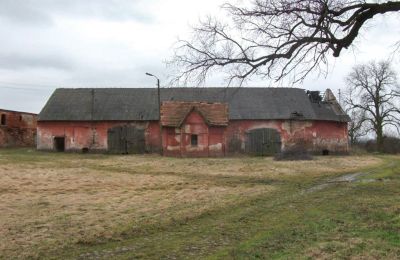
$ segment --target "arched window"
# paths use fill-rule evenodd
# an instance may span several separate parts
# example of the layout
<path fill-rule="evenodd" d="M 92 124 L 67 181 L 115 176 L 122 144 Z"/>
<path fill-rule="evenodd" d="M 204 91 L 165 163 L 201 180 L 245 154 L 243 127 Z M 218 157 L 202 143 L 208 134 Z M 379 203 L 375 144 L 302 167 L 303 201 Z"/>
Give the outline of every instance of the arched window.
<path fill-rule="evenodd" d="M 1 116 L 1 125 L 6 125 L 6 116 L 7 115 L 3 114 Z"/>

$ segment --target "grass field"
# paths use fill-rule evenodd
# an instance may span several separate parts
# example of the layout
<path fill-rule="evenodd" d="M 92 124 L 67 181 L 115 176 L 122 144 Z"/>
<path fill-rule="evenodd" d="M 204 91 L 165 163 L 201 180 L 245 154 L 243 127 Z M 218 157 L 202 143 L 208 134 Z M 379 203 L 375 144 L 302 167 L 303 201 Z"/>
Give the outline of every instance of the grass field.
<path fill-rule="evenodd" d="M 291 162 L 277 162 L 267 158 L 182 159 L 160 157 L 155 155 L 141 156 L 116 156 L 106 155 L 47 153 L 24 149 L 2 149 L 0 155 L 0 258 L 103 259 L 161 258 L 166 259 L 196 258 L 223 259 L 307 259 L 311 258 L 324 259 L 340 258 L 359 259 L 394 259 L 400 257 L 400 156 L 371 156 L 317 157 L 314 161 Z M 360 173 L 351 181 L 344 181 L 339 177 L 351 173 Z"/>

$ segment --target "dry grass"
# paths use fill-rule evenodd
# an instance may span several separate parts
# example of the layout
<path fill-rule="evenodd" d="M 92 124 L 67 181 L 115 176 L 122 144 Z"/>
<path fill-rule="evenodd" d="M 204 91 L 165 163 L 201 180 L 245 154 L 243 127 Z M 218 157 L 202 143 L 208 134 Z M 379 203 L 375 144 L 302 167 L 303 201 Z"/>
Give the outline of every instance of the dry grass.
<path fill-rule="evenodd" d="M 13 152 L 0 151 L 0 255 L 6 258 L 20 258 L 38 257 L 39 253 L 78 243 L 90 244 L 109 239 L 119 240 L 127 229 L 140 231 L 143 226 L 193 218 L 213 209 L 280 189 L 272 182 L 291 177 L 314 176 L 351 171 L 364 167 L 379 164 L 381 160 L 374 157 L 320 157 L 313 161 L 301 162 L 277 162 L 269 158 L 199 159 L 185 159 L 163 158 L 156 156 L 115 156 L 47 154 L 31 152 L 24 157 Z"/>

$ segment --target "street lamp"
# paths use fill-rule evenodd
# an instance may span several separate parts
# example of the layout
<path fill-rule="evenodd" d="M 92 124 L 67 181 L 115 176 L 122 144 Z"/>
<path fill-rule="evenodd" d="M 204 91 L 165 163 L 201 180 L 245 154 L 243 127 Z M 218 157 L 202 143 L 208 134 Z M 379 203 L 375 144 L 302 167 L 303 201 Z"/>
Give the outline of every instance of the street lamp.
<path fill-rule="evenodd" d="M 149 76 L 153 77 L 157 79 L 157 85 L 158 103 L 158 108 L 159 116 L 158 121 L 159 119 L 160 135 L 160 141 L 159 139 L 160 151 L 161 155 L 163 154 L 162 139 L 162 132 L 161 115 L 161 105 L 160 88 L 160 81 L 158 77 L 150 73 L 146 72 L 145 74 L 148 76 Z"/>

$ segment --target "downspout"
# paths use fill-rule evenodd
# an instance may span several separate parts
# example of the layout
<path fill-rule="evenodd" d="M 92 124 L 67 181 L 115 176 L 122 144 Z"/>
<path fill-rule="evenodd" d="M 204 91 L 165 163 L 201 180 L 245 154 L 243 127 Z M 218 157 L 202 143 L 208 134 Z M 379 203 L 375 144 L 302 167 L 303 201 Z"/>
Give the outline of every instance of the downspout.
<path fill-rule="evenodd" d="M 92 145 L 93 147 L 95 143 L 95 135 L 94 118 L 94 98 L 95 92 L 94 94 L 94 89 L 92 89 L 91 92 L 91 118 L 90 116 L 91 123 L 92 137 L 92 141 L 91 147 L 92 149 Z"/>

